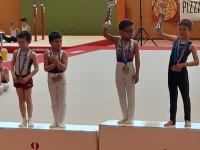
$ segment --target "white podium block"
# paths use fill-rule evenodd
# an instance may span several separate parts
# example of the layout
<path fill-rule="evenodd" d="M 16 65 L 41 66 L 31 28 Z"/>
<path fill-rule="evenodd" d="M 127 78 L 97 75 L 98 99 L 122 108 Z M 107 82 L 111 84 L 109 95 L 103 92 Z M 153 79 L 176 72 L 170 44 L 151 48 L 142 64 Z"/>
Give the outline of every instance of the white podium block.
<path fill-rule="evenodd" d="M 110 120 L 100 124 L 99 133 L 100 131 L 99 140 L 99 150 L 200 150 L 200 123 L 193 123 L 191 128 L 184 128 L 184 123 L 177 122 L 176 127 L 169 127 L 167 128 L 162 125 L 166 122 L 156 122 L 138 121 L 134 121 L 134 125 L 118 125 L 116 120 Z"/>
<path fill-rule="evenodd" d="M 66 125 L 66 129 L 52 129 L 54 130 L 49 129 L 49 124 L 44 124 L 36 123 L 34 128 L 18 128 L 19 123 L 9 122 L 1 122 L 0 125 L 0 149 L 3 150 L 98 150 L 98 126 L 82 125 Z"/>

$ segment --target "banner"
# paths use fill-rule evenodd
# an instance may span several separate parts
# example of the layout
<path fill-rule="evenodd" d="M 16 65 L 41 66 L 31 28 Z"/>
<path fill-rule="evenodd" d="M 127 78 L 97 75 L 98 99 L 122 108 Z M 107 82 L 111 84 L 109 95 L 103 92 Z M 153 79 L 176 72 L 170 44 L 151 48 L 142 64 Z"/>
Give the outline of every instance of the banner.
<path fill-rule="evenodd" d="M 159 12 L 161 9 L 159 3 L 162 2 L 167 3 L 166 13 L 165 16 L 164 21 L 168 21 L 175 22 L 180 20 L 180 5 L 179 0 L 152 0 L 152 17 L 153 21 L 158 21 L 158 16 Z"/>
<path fill-rule="evenodd" d="M 199 21 L 200 19 L 200 0 L 180 0 L 180 19 L 190 19 L 194 21 Z"/>

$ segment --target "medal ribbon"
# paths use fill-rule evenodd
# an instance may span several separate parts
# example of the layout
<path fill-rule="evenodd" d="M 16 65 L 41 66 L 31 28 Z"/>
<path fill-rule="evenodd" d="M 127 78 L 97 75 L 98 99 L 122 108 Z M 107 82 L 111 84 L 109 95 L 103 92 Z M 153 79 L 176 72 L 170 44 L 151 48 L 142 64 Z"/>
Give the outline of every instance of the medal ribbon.
<path fill-rule="evenodd" d="M 185 43 L 187 44 L 183 44 L 185 45 L 180 48 L 180 39 L 177 39 L 174 45 L 174 64 L 177 64 L 178 59 L 180 58 L 183 52 L 187 47 L 188 46 L 190 41 L 189 40 Z"/>
<path fill-rule="evenodd" d="M 55 67 L 53 70 L 53 71 L 55 75 L 58 70 L 59 70 L 58 67 Z M 58 58 L 60 61 L 60 56 L 61 50 L 59 50 L 58 53 Z M 52 50 L 50 50 L 50 56 L 52 56 L 53 52 L 52 54 Z"/>
<path fill-rule="evenodd" d="M 131 45 L 131 40 L 129 40 L 128 48 L 126 53 L 125 55 L 123 44 L 122 38 L 120 38 L 121 50 L 123 60 L 125 65 L 126 65 L 128 61 L 128 57 L 130 53 Z"/>
<path fill-rule="evenodd" d="M 28 49 L 25 55 L 22 66 L 21 71 L 20 68 L 20 58 L 21 54 L 21 50 L 20 48 L 19 56 L 18 60 L 19 58 L 19 72 L 21 77 L 22 72 L 23 72 L 26 61 L 27 55 L 30 49 Z"/>

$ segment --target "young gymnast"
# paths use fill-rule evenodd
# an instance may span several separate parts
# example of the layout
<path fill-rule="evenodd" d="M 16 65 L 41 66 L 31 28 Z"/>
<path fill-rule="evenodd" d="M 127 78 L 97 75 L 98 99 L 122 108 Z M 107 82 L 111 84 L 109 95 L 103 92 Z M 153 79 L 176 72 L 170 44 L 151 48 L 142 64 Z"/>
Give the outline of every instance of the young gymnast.
<path fill-rule="evenodd" d="M 114 43 L 116 48 L 116 57 L 117 61 L 116 66 L 116 70 L 115 77 L 118 94 L 122 112 L 123 117 L 124 118 L 120 120 L 119 119 L 118 124 L 120 124 L 124 123 L 129 124 L 133 123 L 135 106 L 135 85 L 139 80 L 140 60 L 138 44 L 136 41 L 132 40 L 133 35 L 135 30 L 134 28 L 134 24 L 131 20 L 127 19 L 123 20 L 119 23 L 119 29 L 120 37 L 114 36 L 108 33 L 108 25 L 104 24 L 103 32 L 103 36 Z M 105 21 L 107 22 L 111 16 L 107 16 Z M 135 58 L 135 66 L 134 68 L 133 61 Z"/>
<path fill-rule="evenodd" d="M 66 105 L 66 83 L 65 72 L 67 68 L 68 62 L 68 56 L 66 52 L 61 49 L 62 43 L 62 37 L 61 33 L 57 32 L 53 32 L 49 34 L 49 41 L 51 46 L 51 50 L 50 50 L 44 54 L 44 70 L 49 73 L 48 74 L 48 83 L 49 91 L 51 99 L 52 109 L 54 118 L 54 122 L 50 126 L 50 128 L 54 128 L 57 127 L 61 128 L 65 128 L 65 124 L 64 119 L 65 121 Z"/>
<path fill-rule="evenodd" d="M 178 94 L 178 87 L 182 96 L 184 107 L 184 111 L 185 127 L 190 127 L 191 125 L 191 106 L 189 92 L 189 83 L 187 67 L 191 66 L 195 66 L 199 65 L 199 59 L 197 53 L 197 51 L 195 45 L 190 41 L 189 37 L 193 26 L 193 22 L 189 19 L 183 19 L 179 21 L 178 26 L 178 30 L 179 34 L 178 36 L 174 35 L 170 35 L 163 32 L 164 31 L 158 32 L 158 36 L 164 40 L 168 40 L 173 42 L 173 46 L 169 62 L 168 71 L 168 85 L 170 97 L 170 120 L 163 126 L 171 126 L 176 124 L 177 100 Z M 191 53 L 192 53 L 193 59 L 193 61 L 187 63 L 187 59 L 190 54 Z"/>
<path fill-rule="evenodd" d="M 32 38 L 31 34 L 27 31 L 23 31 L 18 34 L 18 44 L 20 48 L 19 49 L 14 51 L 13 56 L 11 63 L 11 71 L 15 88 L 19 99 L 19 106 L 21 114 L 23 120 L 19 127 L 26 127 L 28 122 L 28 127 L 33 127 L 34 125 L 32 121 L 33 106 L 32 101 L 32 96 L 31 98 L 32 93 L 33 81 L 32 77 L 37 73 L 39 69 L 38 64 L 36 53 L 32 51 L 29 47 L 29 45 L 31 42 L 31 38 Z M 28 120 L 27 122 L 26 115 L 26 110 L 27 108 L 28 116 Z M 34 66 L 34 70 L 32 72 L 31 69 L 32 65 Z M 25 105 L 26 103 L 27 107 Z"/>
<path fill-rule="evenodd" d="M 21 18 L 20 22 L 21 20 L 21 26 L 22 24 L 21 28 L 22 26 L 22 31 L 27 31 L 31 32 L 31 28 L 27 23 L 27 19 L 25 18 Z"/>

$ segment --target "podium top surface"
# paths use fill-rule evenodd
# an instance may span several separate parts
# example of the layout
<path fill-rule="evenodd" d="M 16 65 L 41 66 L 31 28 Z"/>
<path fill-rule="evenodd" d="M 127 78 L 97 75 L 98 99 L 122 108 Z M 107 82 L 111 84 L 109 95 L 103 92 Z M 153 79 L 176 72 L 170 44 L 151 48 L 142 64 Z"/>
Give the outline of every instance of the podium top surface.
<path fill-rule="evenodd" d="M 134 120 L 133 124 L 118 124 L 117 121 L 119 120 L 110 120 L 106 121 L 100 124 L 100 126 L 108 126 L 123 127 L 127 127 L 125 126 L 130 127 L 130 126 L 134 127 L 138 127 L 149 128 L 170 128 L 181 129 L 185 129 L 184 124 L 184 122 L 176 122 L 176 125 L 175 126 L 165 127 L 164 126 L 164 124 L 167 122 L 157 121 L 146 121 Z M 200 123 L 191 123 L 191 127 L 186 129 L 200 129 Z"/>
<path fill-rule="evenodd" d="M 91 132 L 97 132 L 99 129 L 98 125 L 78 125 L 70 124 L 66 124 L 66 128 L 65 129 L 63 128 L 54 128 L 50 129 L 49 126 L 51 124 L 41 123 L 34 123 L 34 127 L 29 129 L 44 130 L 57 130 L 72 131 L 76 131 Z M 21 123 L 17 122 L 0 122 L 0 129 L 19 129 L 18 125 Z M 27 127 L 23 128 L 19 128 L 22 129 L 27 129 Z"/>

